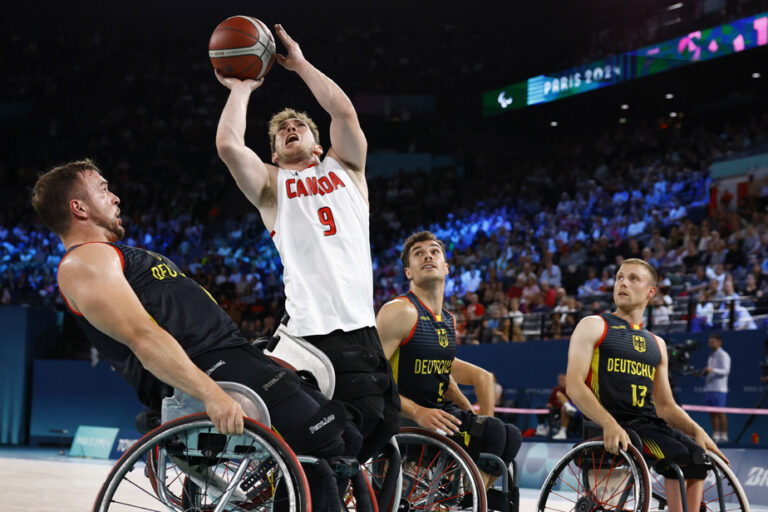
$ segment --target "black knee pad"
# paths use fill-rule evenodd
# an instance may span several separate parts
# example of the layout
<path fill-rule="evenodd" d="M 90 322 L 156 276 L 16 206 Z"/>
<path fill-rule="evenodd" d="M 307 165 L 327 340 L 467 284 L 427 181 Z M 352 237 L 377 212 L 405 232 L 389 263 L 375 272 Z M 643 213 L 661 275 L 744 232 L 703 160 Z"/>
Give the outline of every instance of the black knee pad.
<path fill-rule="evenodd" d="M 331 400 L 322 405 L 313 415 L 295 426 L 283 435 L 295 453 L 310 455 L 320 458 L 328 458 L 346 453 L 344 436 L 347 429 L 347 411 L 343 404 L 335 400 Z"/>
<path fill-rule="evenodd" d="M 506 430 L 506 442 L 501 458 L 508 464 L 515 458 L 522 444 L 522 435 L 519 429 L 514 425 L 505 422 L 504 426 Z"/>
<path fill-rule="evenodd" d="M 497 476 L 502 474 L 503 470 L 496 461 L 484 458 L 479 458 L 479 453 L 487 453 L 501 457 L 505 445 L 506 435 L 504 424 L 496 418 L 490 417 L 480 416 L 475 418 L 474 422 L 469 429 L 470 439 L 467 450 L 470 455 L 476 462 L 479 469 L 484 473 Z"/>
<path fill-rule="evenodd" d="M 480 452 L 490 453 L 501 457 L 503 453 L 506 442 L 506 430 L 502 421 L 494 417 L 487 417 L 483 423 L 484 427 L 481 435 Z M 473 438 L 476 433 L 470 432 Z"/>

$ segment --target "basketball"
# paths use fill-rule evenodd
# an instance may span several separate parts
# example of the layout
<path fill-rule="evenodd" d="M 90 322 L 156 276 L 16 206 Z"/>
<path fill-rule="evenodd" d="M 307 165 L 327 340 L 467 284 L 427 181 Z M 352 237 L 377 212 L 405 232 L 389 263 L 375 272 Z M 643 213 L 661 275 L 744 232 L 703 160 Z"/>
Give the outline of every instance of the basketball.
<path fill-rule="evenodd" d="M 209 57 L 214 68 L 224 77 L 232 77 L 240 79 L 259 79 L 265 76 L 274 62 L 276 49 L 273 35 L 264 23 L 253 17 L 237 15 L 229 18 L 220 23 L 213 32 L 209 41 Z"/>

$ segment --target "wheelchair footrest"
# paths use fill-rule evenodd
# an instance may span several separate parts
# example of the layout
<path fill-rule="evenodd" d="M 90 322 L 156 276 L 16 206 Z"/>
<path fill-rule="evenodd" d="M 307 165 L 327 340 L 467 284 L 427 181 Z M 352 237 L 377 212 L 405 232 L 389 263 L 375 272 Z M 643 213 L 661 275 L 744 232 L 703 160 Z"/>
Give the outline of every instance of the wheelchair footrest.
<path fill-rule="evenodd" d="M 336 476 L 338 476 L 347 479 L 351 478 L 359 472 L 360 466 L 358 461 L 354 457 L 342 456 L 329 459 L 329 463 L 330 467 Z"/>

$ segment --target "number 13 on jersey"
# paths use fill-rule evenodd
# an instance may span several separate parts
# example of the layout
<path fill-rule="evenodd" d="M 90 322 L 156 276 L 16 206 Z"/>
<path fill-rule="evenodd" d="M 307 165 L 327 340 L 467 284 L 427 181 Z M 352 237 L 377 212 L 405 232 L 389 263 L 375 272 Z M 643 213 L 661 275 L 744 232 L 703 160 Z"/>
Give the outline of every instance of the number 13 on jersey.
<path fill-rule="evenodd" d="M 647 392 L 647 386 L 631 384 L 632 390 L 633 406 L 641 408 L 644 406 L 645 399 Z"/>
<path fill-rule="evenodd" d="M 321 224 L 327 228 L 323 232 L 324 236 L 330 236 L 335 235 L 337 231 L 334 218 L 330 207 L 323 207 L 318 210 L 318 217 Z"/>

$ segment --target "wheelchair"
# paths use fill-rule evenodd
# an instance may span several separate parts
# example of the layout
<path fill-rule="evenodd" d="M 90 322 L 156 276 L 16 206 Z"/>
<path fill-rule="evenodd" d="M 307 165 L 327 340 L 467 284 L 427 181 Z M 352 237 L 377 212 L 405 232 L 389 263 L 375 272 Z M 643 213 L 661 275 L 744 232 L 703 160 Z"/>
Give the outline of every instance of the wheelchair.
<path fill-rule="evenodd" d="M 402 427 L 381 454 L 366 462 L 363 468 L 376 499 L 379 510 L 383 512 L 404 512 L 414 510 L 463 510 L 477 512 L 487 512 L 487 500 L 482 478 L 475 463 L 461 446 L 449 438 L 436 432 L 418 427 Z M 272 339 L 260 342 L 265 353 L 295 369 L 308 370 L 316 380 L 321 392 L 328 398 L 332 397 L 335 387 L 335 377 L 332 364 L 325 354 L 302 338 L 290 336 L 281 323 Z M 494 461 L 502 470 L 502 492 L 505 499 L 512 497 L 513 506 L 502 512 L 516 512 L 519 502 L 516 467 L 507 468 L 501 459 L 493 454 L 480 454 L 480 458 Z M 397 467 L 399 471 L 395 478 L 386 478 L 392 467 Z"/>
<path fill-rule="evenodd" d="M 271 430 L 268 410 L 259 396 L 251 389 L 238 383 L 220 382 L 221 387 L 240 403 L 247 415 L 243 435 L 224 435 L 219 433 L 205 414 L 203 404 L 178 391 L 172 397 L 164 398 L 161 415 L 162 423 L 129 448 L 112 469 L 100 490 L 93 507 L 94 512 L 147 510 L 158 511 L 212 512 L 264 510 L 283 510 L 291 512 L 306 512 L 312 509 L 308 483 L 299 459 L 283 440 Z"/>
<path fill-rule="evenodd" d="M 395 437 L 401 456 L 402 483 L 399 510 L 448 510 L 482 512 L 488 510 L 487 497 L 483 480 L 478 467 L 463 447 L 450 438 L 437 432 L 419 427 L 402 427 Z M 481 452 L 478 458 L 495 462 L 501 469 L 503 507 L 501 512 L 517 512 L 519 501 L 516 467 L 513 462 L 508 468 L 498 456 Z M 508 505 L 511 497 L 512 504 Z"/>
<path fill-rule="evenodd" d="M 664 479 L 655 471 L 663 471 L 661 464 L 675 472 L 680 486 L 683 511 L 688 510 L 683 473 L 677 465 L 653 460 L 650 468 L 644 456 L 633 444 L 639 445 L 639 436 L 631 431 L 627 431 L 634 443 L 615 455 L 606 451 L 601 437 L 593 438 L 576 445 L 557 462 L 547 477 L 542 487 L 537 504 L 537 512 L 571 510 L 581 512 L 617 510 L 637 512 L 660 511 L 668 508 L 664 487 Z M 716 512 L 735 511 L 749 512 L 750 508 L 745 493 L 730 467 L 715 453 L 706 453 L 708 472 L 706 477 L 700 510 Z"/>

